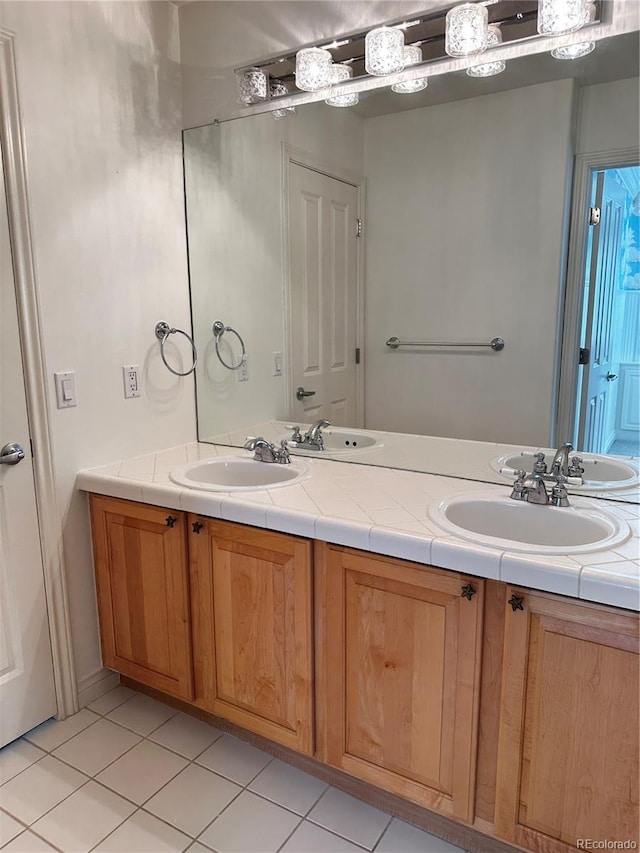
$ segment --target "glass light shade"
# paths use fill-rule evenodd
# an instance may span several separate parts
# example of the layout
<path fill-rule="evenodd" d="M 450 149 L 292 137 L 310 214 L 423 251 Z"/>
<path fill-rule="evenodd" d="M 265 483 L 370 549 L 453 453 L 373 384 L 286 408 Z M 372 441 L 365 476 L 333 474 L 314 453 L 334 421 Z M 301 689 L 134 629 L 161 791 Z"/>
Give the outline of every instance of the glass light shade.
<path fill-rule="evenodd" d="M 353 70 L 351 66 L 344 64 L 333 64 L 330 70 L 330 84 L 333 85 L 351 79 L 353 75 Z M 351 94 L 335 95 L 325 100 L 325 103 L 331 106 L 340 107 L 348 107 L 356 105 L 359 101 L 359 96 L 356 92 Z"/>
<path fill-rule="evenodd" d="M 504 71 L 507 63 L 503 60 L 495 60 L 495 61 L 474 66 L 467 69 L 466 74 L 472 77 L 487 77 L 494 76 Z M 499 25 L 492 24 L 488 27 L 487 40 L 487 47 L 489 48 L 498 45 L 502 43 L 502 34 Z"/>
<path fill-rule="evenodd" d="M 403 94 L 411 94 L 425 89 L 428 85 L 428 79 L 422 78 L 392 85 L 391 88 L 393 92 Z M 409 66 L 421 63 L 423 60 L 422 51 L 420 47 L 416 45 L 412 45 L 404 47 L 404 65 L 405 69 Z"/>
<path fill-rule="evenodd" d="M 392 27 L 381 27 L 370 31 L 365 37 L 365 68 L 368 74 L 376 76 L 383 76 L 399 72 L 404 69 L 404 34 L 400 29 Z"/>
<path fill-rule="evenodd" d="M 586 0 L 539 0 L 537 27 L 539 33 L 546 35 L 560 35 L 576 31 L 587 23 L 590 3 Z"/>
<path fill-rule="evenodd" d="M 450 9 L 446 16 L 445 29 L 445 50 L 448 55 L 456 57 L 468 56 L 481 53 L 486 49 L 487 43 L 488 15 L 486 6 L 473 3 L 467 3 Z"/>
<path fill-rule="evenodd" d="M 551 51 L 551 54 L 554 58 L 564 60 L 572 60 L 580 58 L 589 54 L 595 49 L 595 42 L 585 42 L 558 48 Z"/>
<path fill-rule="evenodd" d="M 300 50 L 296 56 L 295 82 L 297 87 L 304 91 L 314 92 L 326 88 L 329 84 L 329 70 L 332 64 L 332 55 L 327 49 L 311 47 Z"/>
<path fill-rule="evenodd" d="M 268 80 L 267 75 L 264 71 L 258 68 L 251 68 L 236 72 L 236 77 L 239 103 L 250 105 L 266 100 L 268 88 L 267 85 Z"/>
<path fill-rule="evenodd" d="M 270 90 L 270 97 L 275 98 L 290 94 L 287 86 L 280 81 L 271 81 Z M 287 108 L 276 109 L 271 113 L 274 119 L 278 119 L 285 118 L 296 113 L 296 107 L 285 107 Z"/>

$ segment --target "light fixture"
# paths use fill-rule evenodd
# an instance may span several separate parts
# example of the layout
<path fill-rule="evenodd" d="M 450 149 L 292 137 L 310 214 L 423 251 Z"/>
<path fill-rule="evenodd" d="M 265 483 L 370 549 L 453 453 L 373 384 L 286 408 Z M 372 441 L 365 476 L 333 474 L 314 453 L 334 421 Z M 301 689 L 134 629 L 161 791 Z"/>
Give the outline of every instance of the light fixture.
<path fill-rule="evenodd" d="M 588 8 L 589 0 L 539 0 L 539 5 L 537 23 L 537 29 L 540 34 L 547 35 L 561 35 L 579 30 L 587 21 L 589 12 Z"/>
<path fill-rule="evenodd" d="M 353 77 L 353 67 L 343 64 L 333 64 L 330 69 L 330 84 L 332 85 L 343 82 Z M 325 100 L 326 104 L 336 107 L 348 107 L 356 105 L 359 101 L 359 95 L 356 93 L 349 94 L 335 95 Z"/>
<path fill-rule="evenodd" d="M 424 78 L 398 83 L 391 86 L 392 92 L 403 94 L 411 94 L 425 89 L 428 85 L 428 80 Z M 418 45 L 412 45 L 404 47 L 404 64 L 405 68 L 409 66 L 421 63 L 423 61 L 422 50 Z"/>
<path fill-rule="evenodd" d="M 289 89 L 285 84 L 278 80 L 273 80 L 270 85 L 270 97 L 275 98 L 287 95 L 289 94 Z M 281 119 L 296 114 L 296 108 L 294 107 L 277 108 L 272 113 L 273 119 Z"/>
<path fill-rule="evenodd" d="M 494 60 L 496 61 L 481 64 L 468 68 L 466 72 L 468 76 L 480 78 L 494 76 L 504 71 L 507 63 L 503 60 Z M 498 45 L 502 43 L 502 35 L 500 27 L 496 23 L 488 26 L 487 41 L 488 48 Z"/>
<path fill-rule="evenodd" d="M 295 79 L 297 88 L 305 91 L 314 92 L 326 88 L 329 84 L 329 70 L 332 64 L 332 57 L 329 51 L 323 48 L 312 47 L 299 50 L 296 55 L 296 62 Z"/>
<path fill-rule="evenodd" d="M 382 27 L 371 30 L 365 37 L 365 68 L 368 74 L 375 76 L 384 76 L 402 71 L 404 67 L 404 33 L 396 27 Z"/>
<path fill-rule="evenodd" d="M 448 55 L 455 57 L 463 57 L 481 53 L 486 49 L 487 43 L 488 15 L 487 9 L 484 5 L 473 3 L 466 3 L 450 9 L 446 16 L 445 29 L 445 50 Z"/>
<path fill-rule="evenodd" d="M 261 68 L 253 67 L 236 72 L 236 77 L 239 103 L 250 105 L 266 100 L 267 96 L 267 75 Z"/>
<path fill-rule="evenodd" d="M 574 60 L 585 56 L 591 53 L 595 48 L 595 42 L 589 41 L 552 49 L 551 54 L 554 58 L 562 60 Z M 596 12 L 595 3 L 591 2 L 585 11 L 585 24 L 589 24 L 595 22 Z"/>

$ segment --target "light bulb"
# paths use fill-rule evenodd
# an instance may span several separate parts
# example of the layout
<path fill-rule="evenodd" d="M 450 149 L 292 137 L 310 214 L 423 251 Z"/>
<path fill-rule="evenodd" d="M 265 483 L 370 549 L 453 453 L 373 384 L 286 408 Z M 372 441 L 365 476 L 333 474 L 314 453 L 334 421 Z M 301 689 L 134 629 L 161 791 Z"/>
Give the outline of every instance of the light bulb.
<path fill-rule="evenodd" d="M 404 67 L 404 34 L 400 29 L 392 27 L 380 27 L 369 32 L 365 39 L 365 68 L 368 74 L 376 76 L 384 76 L 402 71 Z"/>
<path fill-rule="evenodd" d="M 267 74 L 260 68 L 255 67 L 236 72 L 236 77 L 239 103 L 250 105 L 263 101 L 267 98 Z"/>
<path fill-rule="evenodd" d="M 595 42 L 590 41 L 552 49 L 551 54 L 554 58 L 562 60 L 572 60 L 580 58 L 589 54 L 595 49 Z M 589 2 L 585 11 L 585 25 L 595 22 L 596 12 L 595 3 Z"/>
<path fill-rule="evenodd" d="M 428 85 L 428 79 L 422 78 L 401 83 L 397 83 L 391 86 L 392 92 L 403 94 L 411 94 L 425 89 Z M 422 51 L 420 47 L 416 45 L 411 45 L 404 48 L 404 65 L 405 69 L 409 66 L 421 63 L 423 60 Z"/>
<path fill-rule="evenodd" d="M 481 53 L 486 49 L 487 43 L 488 14 L 486 6 L 473 3 L 467 3 L 450 9 L 446 16 L 445 29 L 445 50 L 448 55 L 456 57 L 468 56 Z"/>
<path fill-rule="evenodd" d="M 504 71 L 507 63 L 503 60 L 495 60 L 495 61 L 473 66 L 467 69 L 466 74 L 472 77 L 487 77 L 494 76 Z M 493 24 L 488 27 L 487 40 L 487 47 L 489 48 L 502 43 L 502 35 L 500 25 Z"/>
<path fill-rule="evenodd" d="M 353 68 L 345 64 L 333 64 L 330 70 L 330 84 L 333 85 L 352 78 L 353 74 Z M 359 101 L 359 96 L 356 92 L 351 94 L 335 95 L 325 100 L 325 103 L 331 106 L 338 107 L 348 107 L 356 105 Z"/>
<path fill-rule="evenodd" d="M 587 22 L 589 12 L 588 5 L 588 0 L 539 0 L 539 6 L 537 22 L 538 33 L 545 35 L 562 35 L 578 30 Z"/>
<path fill-rule="evenodd" d="M 270 90 L 270 98 L 276 98 L 290 94 L 289 93 L 289 89 L 285 84 L 278 80 L 271 81 Z M 280 119 L 285 118 L 296 113 L 296 107 L 286 107 L 274 110 L 272 113 L 273 119 Z"/>
<path fill-rule="evenodd" d="M 329 84 L 329 70 L 332 64 L 332 56 L 328 50 L 313 47 L 300 50 L 296 56 L 296 66 L 295 77 L 296 85 L 300 90 L 314 92 L 326 88 Z"/>

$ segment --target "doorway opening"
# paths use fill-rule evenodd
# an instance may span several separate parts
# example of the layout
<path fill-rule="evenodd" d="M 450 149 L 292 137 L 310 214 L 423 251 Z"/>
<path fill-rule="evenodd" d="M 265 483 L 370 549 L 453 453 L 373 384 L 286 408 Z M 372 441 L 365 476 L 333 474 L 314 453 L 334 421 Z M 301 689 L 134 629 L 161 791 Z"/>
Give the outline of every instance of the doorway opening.
<path fill-rule="evenodd" d="M 626 456 L 640 456 L 640 164 L 617 167 L 592 169 L 589 202 L 589 224 L 583 268 L 582 322 L 580 332 L 580 365 L 577 380 L 574 434 L 581 451 Z"/>

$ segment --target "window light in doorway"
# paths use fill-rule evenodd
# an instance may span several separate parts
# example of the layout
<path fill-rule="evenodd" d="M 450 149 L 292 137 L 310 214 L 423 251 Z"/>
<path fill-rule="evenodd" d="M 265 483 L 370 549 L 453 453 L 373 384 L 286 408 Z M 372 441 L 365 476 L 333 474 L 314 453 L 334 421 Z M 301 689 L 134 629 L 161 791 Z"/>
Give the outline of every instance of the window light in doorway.
<path fill-rule="evenodd" d="M 493 76 L 503 72 L 506 68 L 506 62 L 503 60 L 494 60 L 496 61 L 481 64 L 468 68 L 466 72 L 468 76 L 482 78 Z M 488 27 L 487 42 L 488 49 L 502 43 L 502 33 L 499 25 L 492 24 Z"/>
<path fill-rule="evenodd" d="M 445 27 L 445 51 L 449 56 L 458 57 L 470 56 L 484 52 L 487 46 L 488 12 L 486 6 L 474 3 L 466 3 L 450 9 L 446 16 Z"/>
<path fill-rule="evenodd" d="M 332 85 L 343 82 L 352 78 L 353 74 L 353 70 L 351 66 L 344 64 L 333 64 L 330 70 L 330 84 Z M 337 94 L 325 100 L 325 103 L 331 106 L 338 107 L 348 107 L 356 105 L 359 101 L 359 96 L 356 92 L 351 94 Z"/>
<path fill-rule="evenodd" d="M 296 61 L 295 80 L 297 88 L 304 91 L 315 92 L 327 87 L 329 83 L 330 70 L 332 63 L 332 56 L 330 52 L 323 48 L 312 47 L 300 50 L 296 55 Z"/>
<path fill-rule="evenodd" d="M 403 83 L 394 84 L 391 88 L 393 92 L 401 94 L 409 94 L 424 90 L 428 85 L 427 77 L 415 80 L 407 81 Z M 404 67 L 418 64 L 423 61 L 422 48 L 417 45 L 412 45 L 404 47 Z"/>
<path fill-rule="evenodd" d="M 375 76 L 383 76 L 399 72 L 404 69 L 404 33 L 398 27 L 379 27 L 368 32 L 365 38 L 365 68 L 368 74 Z"/>

